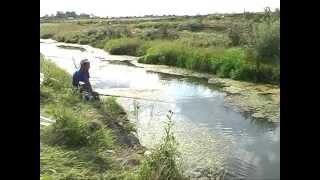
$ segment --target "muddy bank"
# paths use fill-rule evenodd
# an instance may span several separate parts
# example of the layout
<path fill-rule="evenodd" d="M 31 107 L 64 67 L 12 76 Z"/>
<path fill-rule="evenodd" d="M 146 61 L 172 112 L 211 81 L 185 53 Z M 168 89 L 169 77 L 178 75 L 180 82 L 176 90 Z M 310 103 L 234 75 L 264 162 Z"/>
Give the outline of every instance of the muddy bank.
<path fill-rule="evenodd" d="M 80 50 L 82 52 L 86 51 L 86 49 L 81 47 L 74 46 L 62 45 L 57 45 L 57 47 L 66 49 L 75 50 Z"/>
<path fill-rule="evenodd" d="M 164 73 L 189 77 L 203 78 L 207 79 L 209 84 L 213 84 L 222 88 L 220 89 L 228 94 L 225 99 L 225 103 L 235 108 L 237 111 L 250 114 L 253 118 L 266 120 L 272 122 L 280 122 L 280 90 L 279 86 L 275 85 L 261 84 L 257 84 L 248 82 L 238 81 L 230 79 L 220 78 L 214 75 L 207 73 L 200 73 L 185 69 L 163 65 L 158 65 L 142 64 L 137 62 L 137 59 L 130 62 L 135 66 L 144 68 L 148 71 Z"/>

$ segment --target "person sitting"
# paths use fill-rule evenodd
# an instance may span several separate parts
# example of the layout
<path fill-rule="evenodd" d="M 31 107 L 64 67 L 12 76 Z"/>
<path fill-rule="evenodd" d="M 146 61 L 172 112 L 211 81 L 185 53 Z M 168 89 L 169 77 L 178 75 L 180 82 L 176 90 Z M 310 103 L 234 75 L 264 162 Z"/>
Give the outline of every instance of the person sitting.
<path fill-rule="evenodd" d="M 80 61 L 80 69 L 78 70 L 73 74 L 72 85 L 76 88 L 80 90 L 80 92 L 85 94 L 85 98 L 90 100 L 94 98 L 97 99 L 99 99 L 99 97 L 98 93 L 93 91 L 89 78 L 90 78 L 89 71 L 90 67 L 90 63 L 87 58 Z"/>

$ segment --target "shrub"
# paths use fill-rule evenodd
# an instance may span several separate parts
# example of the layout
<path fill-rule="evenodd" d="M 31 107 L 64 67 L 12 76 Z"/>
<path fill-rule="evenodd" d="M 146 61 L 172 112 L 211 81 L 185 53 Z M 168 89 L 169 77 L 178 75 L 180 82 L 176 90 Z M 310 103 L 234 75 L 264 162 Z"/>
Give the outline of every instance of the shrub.
<path fill-rule="evenodd" d="M 53 38 L 54 34 L 52 33 L 46 33 L 48 34 L 44 34 L 40 35 L 40 38 L 47 39 Z"/>
<path fill-rule="evenodd" d="M 179 33 L 179 42 L 180 40 L 183 44 L 187 44 L 193 47 L 201 47 L 205 48 L 213 46 L 216 47 L 225 47 L 229 45 L 230 44 L 230 40 L 228 36 L 226 34 L 222 33 L 218 33 L 198 32 L 191 32 L 185 31 Z"/>
<path fill-rule="evenodd" d="M 65 37 L 62 35 L 56 35 L 55 34 L 54 39 L 60 42 L 65 42 Z"/>
<path fill-rule="evenodd" d="M 163 27 L 157 28 L 151 28 L 146 30 L 141 34 L 141 38 L 144 39 L 148 40 L 161 39 L 177 39 L 179 36 L 175 29 L 169 29 L 168 27 L 164 26 Z"/>
<path fill-rule="evenodd" d="M 203 29 L 204 27 L 205 29 L 205 25 L 199 22 L 193 21 L 195 22 L 189 22 L 181 24 L 177 27 L 179 31 L 180 30 L 184 30 L 195 31 L 199 31 Z"/>
<path fill-rule="evenodd" d="M 250 64 L 243 64 L 238 68 L 236 69 L 230 74 L 232 79 L 250 81 L 259 82 L 270 83 L 274 83 L 278 84 L 280 81 L 280 70 L 279 66 L 267 65 L 263 65 L 260 67 L 260 71 L 258 71 L 254 65 Z"/>
<path fill-rule="evenodd" d="M 236 27 L 234 27 L 230 29 L 228 33 L 228 35 L 231 41 L 230 46 L 239 46 L 241 41 L 241 34 L 240 30 Z"/>
<path fill-rule="evenodd" d="M 239 64 L 243 61 L 245 56 L 243 50 L 239 48 L 235 48 L 227 50 L 223 50 L 222 48 L 193 48 L 183 44 L 180 42 L 169 42 L 163 41 L 161 44 L 160 42 L 148 49 L 147 53 L 144 57 L 139 60 L 139 62 L 155 64 L 162 64 L 174 66 L 201 71 L 208 72 L 219 73 L 223 77 L 228 77 L 232 69 L 236 69 Z"/>
<path fill-rule="evenodd" d="M 246 64 L 244 65 L 243 65 L 231 72 L 230 77 L 233 79 L 239 80 L 254 81 L 256 77 L 257 73 L 255 66 Z"/>
<path fill-rule="evenodd" d="M 190 47 L 185 46 L 181 43 L 176 41 L 175 42 L 165 41 L 159 41 L 156 43 L 152 43 L 150 48 L 148 49 L 144 58 L 144 62 L 147 63 L 158 64 L 162 64 L 174 66 L 178 65 L 179 66 L 185 66 L 186 64 L 186 59 L 191 56 L 192 51 Z"/>
<path fill-rule="evenodd" d="M 144 46 L 142 46 L 144 42 L 142 40 L 130 38 L 122 38 L 118 39 L 114 39 L 107 42 L 104 49 L 110 52 L 110 54 L 121 55 L 127 55 L 138 56 L 142 54 L 143 53 L 143 49 L 139 49 Z"/>
<path fill-rule="evenodd" d="M 263 65 L 260 67 L 260 71 L 258 73 L 259 77 L 258 81 L 260 82 L 275 83 L 279 83 L 280 79 L 280 70 L 279 66 L 269 65 Z"/>
<path fill-rule="evenodd" d="M 266 63 L 270 63 L 279 62 L 280 60 L 280 21 L 276 21 L 272 22 L 269 22 L 261 23 L 256 27 L 255 34 L 256 38 L 256 42 L 254 46 L 256 54 L 256 58 L 262 62 Z"/>

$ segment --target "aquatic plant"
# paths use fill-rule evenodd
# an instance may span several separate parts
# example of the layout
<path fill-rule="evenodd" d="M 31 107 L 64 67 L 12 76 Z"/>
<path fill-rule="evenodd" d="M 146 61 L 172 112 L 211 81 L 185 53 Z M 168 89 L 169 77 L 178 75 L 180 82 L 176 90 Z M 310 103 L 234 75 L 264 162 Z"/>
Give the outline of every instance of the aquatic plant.
<path fill-rule="evenodd" d="M 150 154 L 143 163 L 139 171 L 139 180 L 151 180 L 149 179 L 156 180 L 178 180 L 187 179 L 183 175 L 183 173 L 179 166 L 177 158 L 179 155 L 177 148 L 177 143 L 174 135 L 172 131 L 173 123 L 172 118 L 173 112 L 169 110 L 169 114 L 167 116 L 167 120 L 165 128 L 165 133 L 163 137 L 160 145 L 155 149 Z"/>

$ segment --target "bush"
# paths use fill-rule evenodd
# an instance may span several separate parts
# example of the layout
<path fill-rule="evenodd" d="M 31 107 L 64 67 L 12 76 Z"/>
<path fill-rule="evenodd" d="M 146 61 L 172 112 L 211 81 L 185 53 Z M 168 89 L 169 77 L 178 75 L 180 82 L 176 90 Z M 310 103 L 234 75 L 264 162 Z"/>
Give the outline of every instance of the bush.
<path fill-rule="evenodd" d="M 141 38 L 146 40 L 163 39 L 177 39 L 179 36 L 175 29 L 168 29 L 168 27 L 164 26 L 163 27 L 157 28 L 158 29 L 152 28 L 148 29 L 143 32 L 141 36 Z"/>
<path fill-rule="evenodd" d="M 205 48 L 212 47 L 225 47 L 229 45 L 230 44 L 230 40 L 228 36 L 226 34 L 222 33 L 218 33 L 198 32 L 191 32 L 186 31 L 178 33 L 180 37 L 179 40 L 184 44 L 188 44 L 189 46 L 196 47 L 201 47 Z"/>
<path fill-rule="evenodd" d="M 44 34 L 40 35 L 40 38 L 47 39 L 53 38 L 54 36 L 54 34 L 50 33 L 46 33 L 48 34 Z"/>
<path fill-rule="evenodd" d="M 239 46 L 241 42 L 241 34 L 240 30 L 236 27 L 234 27 L 230 29 L 228 33 L 228 35 L 231 41 L 230 46 Z"/>
<path fill-rule="evenodd" d="M 180 42 L 170 42 L 162 41 L 164 42 L 159 42 L 148 49 L 147 54 L 138 61 L 143 63 L 158 64 L 163 64 L 172 66 L 176 66 L 189 69 L 207 72 L 219 73 L 223 77 L 229 77 L 231 70 L 236 68 L 244 59 L 245 55 L 243 50 L 239 48 L 235 48 L 226 50 L 219 48 L 193 48 L 189 46 L 185 45 Z"/>
<path fill-rule="evenodd" d="M 227 49 L 219 48 L 193 48 L 178 41 L 172 42 L 166 41 L 159 42 L 149 45 L 151 46 L 147 51 L 146 55 L 140 58 L 137 62 L 151 64 L 161 64 L 180 67 L 203 72 L 208 72 L 216 74 L 220 77 L 227 78 L 231 78 L 239 80 L 273 83 L 278 83 L 280 79 L 280 70 L 279 65 L 272 64 L 268 65 L 262 64 L 258 70 L 255 63 L 257 61 L 251 51 L 240 48 L 231 48 Z"/>
<path fill-rule="evenodd" d="M 109 39 L 108 38 L 104 38 L 106 39 L 98 40 L 96 41 L 91 43 L 92 46 L 96 48 L 104 49 L 104 47 L 106 43 Z"/>
<path fill-rule="evenodd" d="M 231 48 L 224 51 L 223 54 L 213 57 L 216 59 L 212 61 L 216 69 L 214 70 L 217 74 L 217 75 L 221 77 L 230 78 L 232 73 L 238 69 L 239 69 L 242 64 L 244 63 L 245 55 L 244 50 L 240 48 Z"/>
<path fill-rule="evenodd" d="M 280 21 L 276 21 L 272 22 L 268 22 L 262 23 L 258 25 L 255 31 L 256 38 L 256 42 L 254 46 L 256 54 L 256 58 L 261 61 L 265 63 L 272 63 L 279 62 L 280 60 Z"/>
<path fill-rule="evenodd" d="M 279 66 L 271 65 L 264 65 L 260 67 L 260 71 L 258 73 L 258 80 L 259 82 L 276 83 L 280 83 L 280 70 Z"/>
<path fill-rule="evenodd" d="M 193 22 L 189 22 L 181 24 L 177 27 L 179 31 L 180 30 L 184 30 L 195 31 L 199 31 L 203 29 L 204 27 L 205 29 L 205 25 L 199 22 L 195 22 L 197 21 Z"/>
<path fill-rule="evenodd" d="M 111 40 L 106 43 L 104 48 L 105 50 L 110 52 L 110 54 L 121 55 L 127 55 L 138 56 L 144 53 L 143 49 L 142 49 L 144 41 L 138 39 L 128 38 L 121 38 L 119 39 L 115 39 Z"/>
<path fill-rule="evenodd" d="M 239 80 L 254 81 L 256 77 L 257 73 L 255 66 L 246 64 L 239 67 L 240 68 L 233 70 L 235 71 L 232 71 L 230 75 L 232 79 Z"/>
<path fill-rule="evenodd" d="M 258 82 L 270 83 L 274 83 L 278 84 L 280 81 L 280 70 L 279 66 L 269 65 L 263 65 L 260 67 L 260 71 L 258 71 L 254 65 L 250 64 L 243 64 L 237 69 L 236 69 L 231 73 L 231 77 L 232 79 L 249 81 Z"/>

